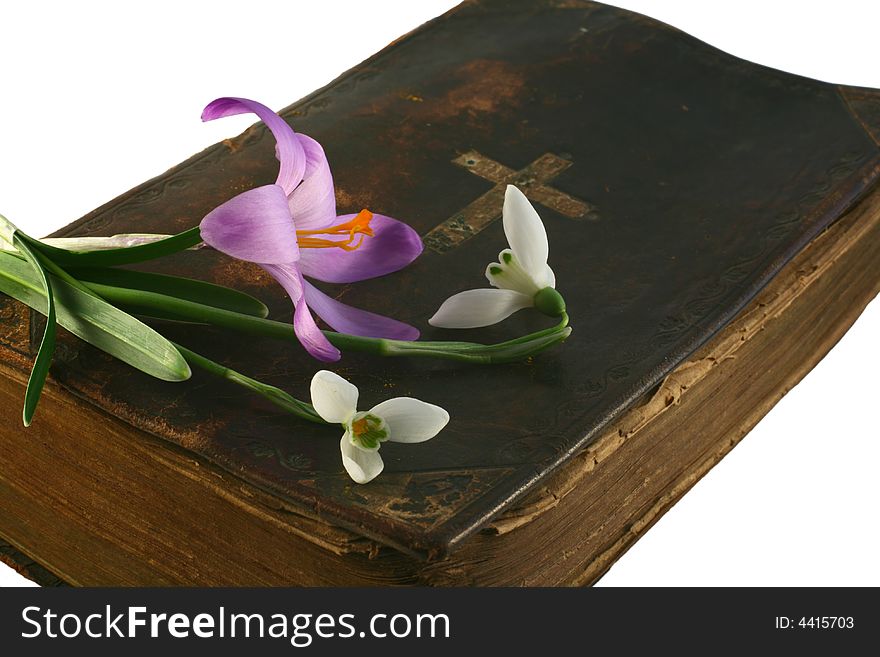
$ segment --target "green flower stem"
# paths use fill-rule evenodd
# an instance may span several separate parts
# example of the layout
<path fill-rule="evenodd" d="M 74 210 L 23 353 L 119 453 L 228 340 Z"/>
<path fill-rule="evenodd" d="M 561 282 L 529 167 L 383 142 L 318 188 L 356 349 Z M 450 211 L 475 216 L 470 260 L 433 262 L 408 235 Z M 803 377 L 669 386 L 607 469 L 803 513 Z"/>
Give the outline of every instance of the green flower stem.
<path fill-rule="evenodd" d="M 571 332 L 571 328 L 567 326 L 568 318 L 565 314 L 557 326 L 504 342 L 493 344 L 433 341 L 404 341 L 385 339 L 367 338 L 324 331 L 330 342 L 342 350 L 348 349 L 375 353 L 385 356 L 418 356 L 482 364 L 497 364 L 521 361 L 567 338 Z"/>
<path fill-rule="evenodd" d="M 196 353 L 176 343 L 172 343 L 180 353 L 191 365 L 257 393 L 278 407 L 292 414 L 309 421 L 322 424 L 328 424 L 315 410 L 311 404 L 298 400 L 277 387 L 255 380 Z"/>
<path fill-rule="evenodd" d="M 571 331 L 566 313 L 562 313 L 557 326 L 504 342 L 490 345 L 464 342 L 412 341 L 362 337 L 328 331 L 323 331 L 330 342 L 342 350 L 351 350 L 385 356 L 417 356 L 484 364 L 494 364 L 518 362 L 567 338 Z M 138 313 L 155 317 L 204 323 L 256 335 L 291 341 L 297 341 L 292 324 L 243 314 L 151 292 L 89 282 L 88 287 L 103 298 L 132 313 Z"/>

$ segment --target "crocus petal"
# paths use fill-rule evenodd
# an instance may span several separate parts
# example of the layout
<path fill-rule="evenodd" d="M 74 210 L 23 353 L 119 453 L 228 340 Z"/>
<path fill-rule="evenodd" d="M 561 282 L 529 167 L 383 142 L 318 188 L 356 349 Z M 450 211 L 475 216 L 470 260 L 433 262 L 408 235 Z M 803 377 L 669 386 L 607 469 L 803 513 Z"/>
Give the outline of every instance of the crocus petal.
<path fill-rule="evenodd" d="M 309 283 L 305 281 L 305 299 L 312 310 L 336 331 L 359 336 L 403 340 L 417 340 L 420 332 L 414 327 L 399 321 L 377 314 L 350 306 L 330 297 Z"/>
<path fill-rule="evenodd" d="M 293 325 L 295 334 L 308 353 L 317 359 L 326 362 L 337 362 L 341 357 L 340 351 L 330 343 L 317 326 L 305 302 L 300 302 L 294 309 Z"/>
<path fill-rule="evenodd" d="M 380 276 L 397 271 L 407 266 L 422 252 L 423 246 L 419 235 L 407 224 L 386 216 L 374 214 L 370 223 L 374 236 L 364 236 L 360 247 L 352 252 L 336 248 L 302 249 L 300 258 L 300 267 L 305 275 L 322 281 L 334 283 L 350 283 Z M 350 221 L 356 215 L 348 214 L 337 218 L 333 225 Z"/>
<path fill-rule="evenodd" d="M 319 360 L 327 362 L 337 361 L 341 356 L 339 350 L 331 344 L 317 326 L 308 308 L 304 295 L 304 282 L 301 274 L 294 263 L 279 265 L 262 265 L 285 289 L 293 302 L 295 307 L 293 319 L 294 331 L 299 341 L 312 356 Z"/>
<path fill-rule="evenodd" d="M 520 309 L 533 306 L 533 298 L 514 290 L 488 288 L 464 291 L 447 299 L 429 321 L 432 326 L 448 328 L 475 328 L 491 325 L 501 321 Z"/>
<path fill-rule="evenodd" d="M 287 204 L 287 198 L 280 186 L 272 184 L 252 189 L 237 195 L 216 208 L 203 218 L 199 226 L 202 240 L 216 249 L 236 258 L 262 264 L 278 265 L 296 261 L 300 255 L 294 226 Z"/>
<path fill-rule="evenodd" d="M 367 483 L 379 475 L 384 467 L 384 463 L 378 451 L 368 451 L 360 449 L 351 442 L 347 432 L 342 438 L 340 444 L 343 465 L 349 475 L 356 483 L 361 484 Z"/>
<path fill-rule="evenodd" d="M 329 423 L 342 423 L 347 421 L 356 411 L 359 392 L 356 386 L 335 373 L 325 370 L 321 370 L 314 375 L 311 382 L 310 391 L 312 404 L 319 415 Z"/>
<path fill-rule="evenodd" d="M 322 146 L 315 140 L 305 135 L 297 134 L 296 136 L 304 151 L 306 158 L 306 164 L 302 183 L 288 196 L 290 211 L 298 230 L 314 230 L 329 226 L 336 222 L 336 208 L 334 187 L 331 171 Z"/>
<path fill-rule="evenodd" d="M 449 420 L 449 413 L 441 407 L 412 398 L 406 397 L 399 397 L 384 401 L 372 408 L 370 412 L 385 420 L 390 432 L 389 440 L 393 442 L 412 443 L 422 442 L 434 437 L 445 427 Z"/>
<path fill-rule="evenodd" d="M 273 135 L 277 145 L 276 152 L 280 165 L 276 182 L 288 196 L 303 179 L 306 165 L 306 156 L 302 145 L 289 125 L 279 116 L 269 108 L 258 102 L 243 98 L 225 97 L 214 100 L 204 109 L 201 117 L 204 122 L 223 117 L 251 112 L 255 114 L 262 120 Z"/>
<path fill-rule="evenodd" d="M 503 207 L 503 225 L 504 231 L 513 252 L 522 267 L 535 281 L 541 287 L 547 287 L 547 264 L 549 249 L 547 234 L 539 216 L 525 195 L 513 185 L 507 185 Z"/>

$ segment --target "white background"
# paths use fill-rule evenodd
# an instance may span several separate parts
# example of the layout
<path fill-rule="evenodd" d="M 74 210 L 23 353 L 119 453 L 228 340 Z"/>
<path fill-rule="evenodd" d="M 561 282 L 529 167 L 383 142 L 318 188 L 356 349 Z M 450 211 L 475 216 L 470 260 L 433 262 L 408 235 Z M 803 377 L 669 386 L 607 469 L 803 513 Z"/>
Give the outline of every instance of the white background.
<path fill-rule="evenodd" d="M 348 2 L 211 2 L 106 3 L 10 2 L 1 7 L 0 99 L 0 210 L 30 234 L 44 235 L 216 141 L 240 133 L 252 120 L 243 116 L 203 125 L 198 119 L 203 106 L 218 95 L 252 96 L 277 110 L 322 85 L 404 33 L 455 4 L 447 0 Z M 876 300 L 830 355 L 760 423 L 758 427 L 616 564 L 600 585 L 880 585 L 877 464 L 879 460 L 876 387 L 880 309 Z M 740 57 L 799 74 L 840 83 L 880 87 L 876 31 L 880 10 L 876 3 L 839 0 L 833 3 L 738 0 L 734 2 L 646 0 L 614 3 L 659 18 Z M 0 564 L 0 585 L 29 584 Z"/>

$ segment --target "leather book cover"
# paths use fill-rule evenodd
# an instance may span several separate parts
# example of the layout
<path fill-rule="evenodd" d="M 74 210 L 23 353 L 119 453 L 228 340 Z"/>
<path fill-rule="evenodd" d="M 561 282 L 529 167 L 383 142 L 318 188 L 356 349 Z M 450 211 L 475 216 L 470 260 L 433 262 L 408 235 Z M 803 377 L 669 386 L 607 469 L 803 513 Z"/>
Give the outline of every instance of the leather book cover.
<path fill-rule="evenodd" d="M 668 373 L 726 325 L 785 264 L 875 184 L 880 168 L 880 93 L 814 81 L 742 61 L 655 20 L 591 2 L 474 0 L 404 37 L 328 86 L 280 112 L 295 129 L 322 142 L 333 170 L 340 212 L 355 212 L 364 207 L 404 220 L 423 236 L 426 251 L 411 267 L 386 277 L 349 286 L 321 286 L 336 298 L 416 325 L 425 339 L 504 340 L 548 325 L 546 319 L 522 313 L 489 330 L 451 331 L 429 327 L 426 321 L 450 294 L 479 285 L 485 267 L 505 244 L 499 218 L 505 184 L 515 184 L 535 203 L 550 236 L 550 262 L 568 304 L 573 334 L 564 344 L 518 365 L 470 366 L 429 360 L 379 358 L 348 352 L 333 369 L 357 385 L 366 404 L 394 395 L 412 395 L 451 409 L 452 421 L 438 438 L 418 446 L 384 446 L 385 473 L 367 486 L 354 484 L 340 465 L 338 435 L 282 413 L 198 372 L 185 384 L 159 383 L 71 337 L 62 335 L 51 376 L 82 400 L 198 455 L 316 517 L 418 556 L 441 557 L 511 505 L 592 441 L 609 422 L 656 387 Z M 196 225 L 206 213 L 242 190 L 274 181 L 277 170 L 272 137 L 260 123 L 238 137 L 222 142 L 98 209 L 59 233 L 65 236 L 143 232 L 174 233 Z M 198 326 L 163 325 L 169 338 L 304 398 L 317 365 L 297 344 L 253 339 Z M 259 269 L 205 249 L 149 263 L 150 269 L 236 286 L 266 302 L 274 319 L 290 319 L 290 302 L 273 280 Z M 29 355 L 28 312 L 4 296 L 0 301 L 0 347 Z"/>

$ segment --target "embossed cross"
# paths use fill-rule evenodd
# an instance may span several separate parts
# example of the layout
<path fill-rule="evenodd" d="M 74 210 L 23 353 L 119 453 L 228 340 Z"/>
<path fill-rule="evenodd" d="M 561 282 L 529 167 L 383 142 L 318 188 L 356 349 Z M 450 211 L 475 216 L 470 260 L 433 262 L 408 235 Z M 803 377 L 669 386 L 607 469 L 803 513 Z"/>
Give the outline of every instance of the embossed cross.
<path fill-rule="evenodd" d="M 569 218 L 580 220 L 596 218 L 595 209 L 589 204 L 552 187 L 548 183 L 571 165 L 571 161 L 549 153 L 544 154 L 520 171 L 516 171 L 485 156 L 476 151 L 469 151 L 456 158 L 452 162 L 487 180 L 496 183 L 492 189 L 436 227 L 424 236 L 424 244 L 438 253 L 449 251 L 484 229 L 500 217 L 506 185 L 514 184 L 529 198 Z"/>

